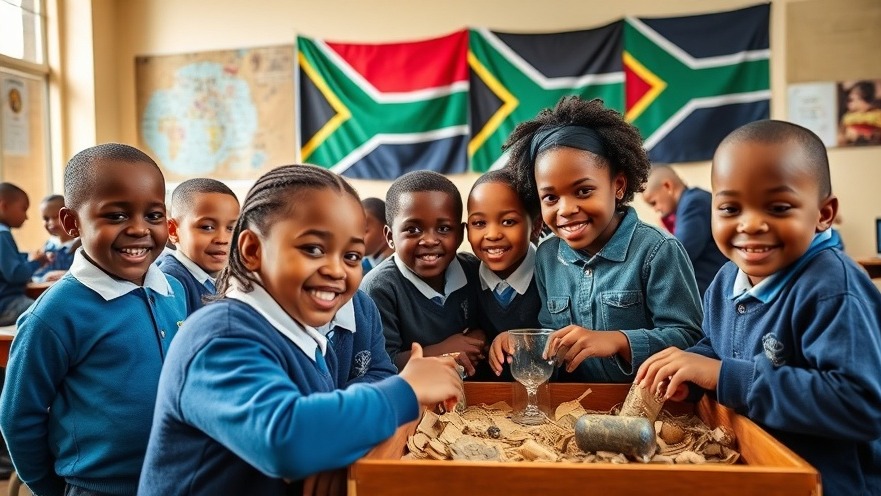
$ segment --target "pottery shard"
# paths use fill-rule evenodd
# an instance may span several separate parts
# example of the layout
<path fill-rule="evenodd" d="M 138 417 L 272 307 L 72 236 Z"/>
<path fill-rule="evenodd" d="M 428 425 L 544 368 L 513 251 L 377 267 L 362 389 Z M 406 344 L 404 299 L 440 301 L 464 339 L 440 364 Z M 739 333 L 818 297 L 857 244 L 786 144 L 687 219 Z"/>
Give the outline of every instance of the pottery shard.
<path fill-rule="evenodd" d="M 670 445 L 682 442 L 685 437 L 685 431 L 678 425 L 668 422 L 660 422 L 660 429 L 658 429 L 658 436 L 666 443 Z"/>
<path fill-rule="evenodd" d="M 592 392 L 591 389 L 587 389 L 583 394 L 576 399 L 562 403 L 555 409 L 554 420 L 558 420 L 567 415 L 572 415 L 575 419 L 586 413 L 586 411 L 581 403 L 582 399 Z"/>
<path fill-rule="evenodd" d="M 420 422 L 417 427 L 417 432 L 421 432 L 425 434 L 430 438 L 436 438 L 440 433 L 441 429 L 438 423 L 438 415 L 430 411 L 425 411 L 421 421 Z"/>
<path fill-rule="evenodd" d="M 450 447 L 451 456 L 455 460 L 484 461 L 501 461 L 501 452 L 497 447 L 473 436 L 462 436 L 453 443 Z"/>

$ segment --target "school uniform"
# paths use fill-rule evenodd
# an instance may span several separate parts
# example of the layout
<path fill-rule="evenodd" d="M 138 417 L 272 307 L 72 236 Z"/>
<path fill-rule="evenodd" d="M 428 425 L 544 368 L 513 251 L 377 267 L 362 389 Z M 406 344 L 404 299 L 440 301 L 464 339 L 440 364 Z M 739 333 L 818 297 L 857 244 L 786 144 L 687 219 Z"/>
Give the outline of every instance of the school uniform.
<path fill-rule="evenodd" d="M 191 314 L 206 304 L 204 297 L 216 294 L 215 279 L 179 250 L 174 250 L 169 253 L 160 256 L 156 263 L 159 268 L 163 272 L 176 278 L 183 285 L 187 304 L 187 315 Z"/>
<path fill-rule="evenodd" d="M 181 284 L 150 265 L 143 286 L 112 278 L 78 252 L 68 273 L 48 289 L 18 321 L 18 332 L 11 348 L 5 391 L 0 399 L 0 424 L 19 476 L 37 495 L 61 495 L 66 484 L 96 492 L 112 494 L 135 494 L 148 440 L 160 371 L 169 345 L 186 313 Z"/>
<path fill-rule="evenodd" d="M 706 293 L 703 326 L 706 337 L 688 350 L 723 361 L 716 392 L 719 402 L 752 419 L 820 471 L 824 493 L 834 495 L 881 494 L 881 327 L 881 295 L 871 281 L 853 261 L 839 250 L 836 237 L 828 230 L 816 236 L 807 253 L 789 267 L 752 286 L 747 276 L 733 262 L 725 265 Z"/>
<path fill-rule="evenodd" d="M 339 312 L 337 321 L 323 330 L 301 325 L 289 316 L 261 286 L 255 284 L 251 293 L 231 289 L 224 298 L 201 309 L 188 318 L 170 351 L 160 383 L 154 423 L 138 495 L 300 494 L 303 479 L 309 475 L 350 464 L 418 415 L 418 403 L 411 387 L 394 371 L 385 354 L 375 307 L 365 295 L 357 293 L 349 316 Z"/>
<path fill-rule="evenodd" d="M 28 254 L 20 252 L 8 226 L 0 222 L 0 325 L 7 325 L 14 324 L 19 315 L 29 307 L 33 300 L 25 295 L 25 286 L 31 279 L 34 273 L 40 266 L 41 262 L 28 260 Z"/>
<path fill-rule="evenodd" d="M 398 353 L 410 351 L 412 343 L 416 342 L 424 347 L 439 343 L 448 337 L 477 326 L 477 298 L 480 287 L 477 272 L 480 261 L 472 254 L 458 253 L 446 270 L 444 293 L 439 293 L 421 279 L 394 254 L 370 272 L 362 281 L 361 288 L 376 302 L 382 321 L 387 350 L 393 364 Z"/>
<path fill-rule="evenodd" d="M 81 245 L 79 238 L 73 238 L 61 244 L 58 238 L 52 237 L 42 247 L 44 253 L 54 255 L 52 261 L 41 267 L 33 273 L 32 279 L 37 282 L 43 282 L 48 272 L 61 270 L 66 271 L 69 269 L 73 262 L 75 252 Z"/>
<path fill-rule="evenodd" d="M 597 254 L 590 254 L 582 250 L 574 250 L 558 237 L 550 238 L 537 248 L 535 276 L 542 302 L 539 318 L 542 327 L 557 330 L 572 324 L 591 330 L 624 333 L 630 345 L 632 360 L 628 364 L 618 356 L 588 358 L 572 373 L 561 370 L 558 377 L 560 382 L 631 382 L 639 366 L 651 355 L 671 346 L 683 349 L 695 343 L 701 336 L 700 322 L 703 315 L 692 266 L 680 242 L 667 233 L 640 221 L 633 207 L 628 207 L 615 232 Z"/>

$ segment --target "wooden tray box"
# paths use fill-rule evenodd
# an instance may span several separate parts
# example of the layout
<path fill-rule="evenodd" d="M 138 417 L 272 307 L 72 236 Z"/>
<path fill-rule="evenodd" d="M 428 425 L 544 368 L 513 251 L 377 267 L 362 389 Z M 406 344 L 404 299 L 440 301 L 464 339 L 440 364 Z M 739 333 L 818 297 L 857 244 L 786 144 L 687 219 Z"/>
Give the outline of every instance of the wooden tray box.
<path fill-rule="evenodd" d="M 470 462 L 422 460 L 400 460 L 405 453 L 407 437 L 415 431 L 417 421 L 403 426 L 391 437 L 349 468 L 349 494 L 360 496 L 412 496 L 488 495 L 511 496 L 523 494 L 565 496 L 596 494 L 615 496 L 632 494 L 647 495 L 692 496 L 703 494 L 715 496 L 768 495 L 790 495 L 817 496 L 821 494 L 819 475 L 815 469 L 752 422 L 706 397 L 699 405 L 669 402 L 666 406 L 674 414 L 694 412 L 710 427 L 726 426 L 736 434 L 741 460 L 737 465 L 706 464 L 702 465 L 669 465 L 632 463 L 623 465 L 532 462 Z M 625 398 L 630 385 L 590 384 L 550 384 L 551 405 L 576 399 L 588 386 L 593 392 L 582 401 L 586 409 L 607 410 Z M 465 383 L 468 404 L 512 402 L 513 385 L 505 383 Z"/>

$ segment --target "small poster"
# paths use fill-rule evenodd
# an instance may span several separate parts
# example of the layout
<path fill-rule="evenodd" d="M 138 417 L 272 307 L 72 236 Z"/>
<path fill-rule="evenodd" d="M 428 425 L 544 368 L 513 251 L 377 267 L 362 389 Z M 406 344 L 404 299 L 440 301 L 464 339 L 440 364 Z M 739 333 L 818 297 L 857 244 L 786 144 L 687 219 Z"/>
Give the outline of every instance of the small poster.
<path fill-rule="evenodd" d="M 29 137 L 28 98 L 26 82 L 21 79 L 12 77 L 4 77 L 2 87 L 2 95 L 3 153 L 12 156 L 27 156 L 29 152 Z"/>
<path fill-rule="evenodd" d="M 837 140 L 838 132 L 837 128 L 838 112 L 838 90 L 835 82 L 824 82 L 822 83 L 791 84 L 788 89 L 788 117 L 790 121 L 805 127 L 816 133 L 827 147 L 837 146 Z"/>

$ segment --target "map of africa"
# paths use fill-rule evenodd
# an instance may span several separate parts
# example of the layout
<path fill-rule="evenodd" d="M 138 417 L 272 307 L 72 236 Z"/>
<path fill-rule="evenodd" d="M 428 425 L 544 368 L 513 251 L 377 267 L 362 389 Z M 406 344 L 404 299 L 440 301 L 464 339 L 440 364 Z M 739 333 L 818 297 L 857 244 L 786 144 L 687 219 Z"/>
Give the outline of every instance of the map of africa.
<path fill-rule="evenodd" d="M 136 63 L 137 108 L 140 146 L 158 161 L 168 182 L 176 182 L 195 177 L 209 177 L 221 180 L 252 180 L 274 167 L 293 162 L 295 157 L 294 126 L 293 46 L 284 46 L 164 56 L 138 57 Z"/>

